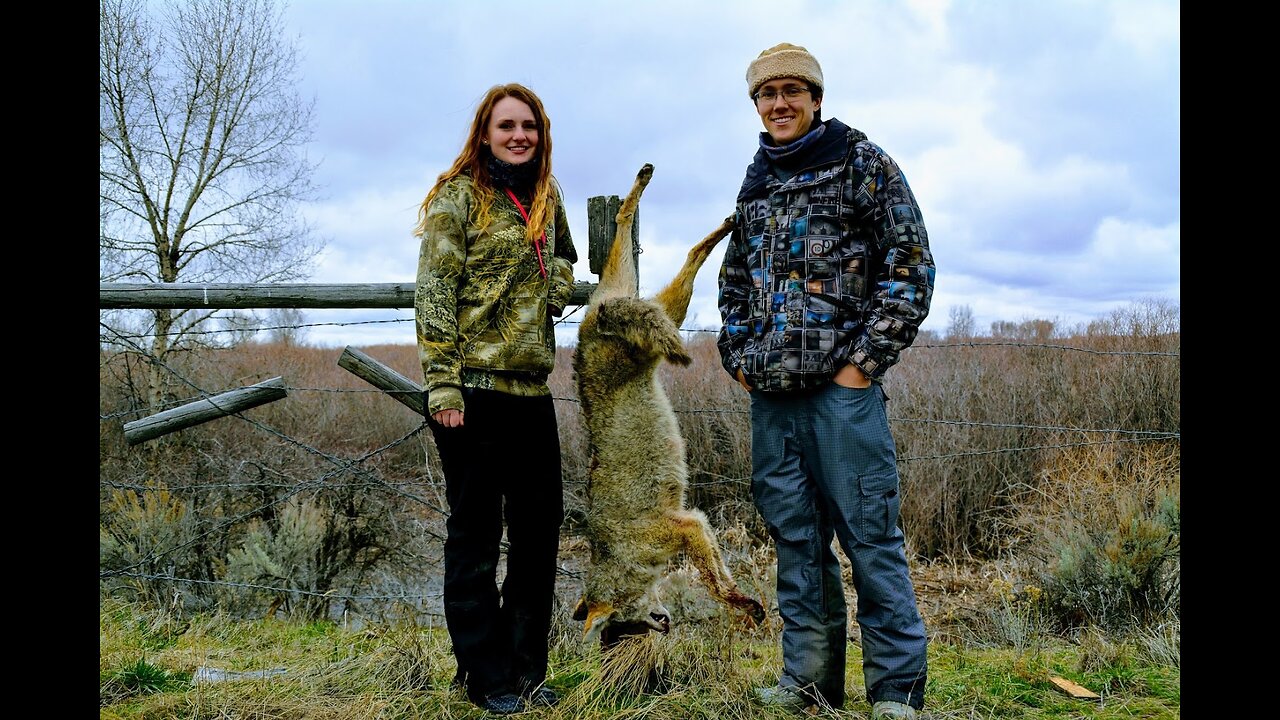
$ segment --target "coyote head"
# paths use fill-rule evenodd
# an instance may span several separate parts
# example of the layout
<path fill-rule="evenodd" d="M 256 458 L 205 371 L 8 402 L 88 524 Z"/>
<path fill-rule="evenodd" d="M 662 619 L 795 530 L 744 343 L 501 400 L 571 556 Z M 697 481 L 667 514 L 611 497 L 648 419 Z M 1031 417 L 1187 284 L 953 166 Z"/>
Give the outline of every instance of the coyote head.
<path fill-rule="evenodd" d="M 657 599 L 654 593 L 648 593 L 638 602 L 624 604 L 616 607 L 610 602 L 588 602 L 585 597 L 579 600 L 572 618 L 584 622 L 584 640 L 590 643 L 599 641 L 603 647 L 610 647 L 625 637 L 641 635 L 651 631 L 666 633 L 670 630 L 670 613 Z"/>

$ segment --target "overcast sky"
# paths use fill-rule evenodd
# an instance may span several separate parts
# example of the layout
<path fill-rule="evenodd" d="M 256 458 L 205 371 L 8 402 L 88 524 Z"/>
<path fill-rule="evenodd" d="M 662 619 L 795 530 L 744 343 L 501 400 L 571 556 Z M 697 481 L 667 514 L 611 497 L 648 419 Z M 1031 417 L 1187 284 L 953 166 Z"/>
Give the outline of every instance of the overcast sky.
<path fill-rule="evenodd" d="M 922 207 L 937 271 L 932 310 L 923 327 L 945 334 L 953 309 L 968 307 L 982 334 L 996 321 L 1047 319 L 1069 328 L 1148 298 L 1178 301 L 1180 282 L 1180 3 L 1167 0 L 767 0 L 552 1 L 294 0 L 285 17 L 303 55 L 301 94 L 316 101 L 317 132 L 310 150 L 323 198 L 303 210 L 328 245 L 311 283 L 414 282 L 419 245 L 412 233 L 419 201 L 458 153 L 478 100 L 491 85 L 519 81 L 541 95 L 552 123 L 553 171 L 565 192 L 570 224 L 580 255 L 576 279 L 595 282 L 587 263 L 587 197 L 625 194 L 643 163 L 656 166 L 640 210 L 641 290 L 647 296 L 671 278 L 689 248 L 728 215 L 763 128 L 745 87 L 745 68 L 763 49 L 784 41 L 804 46 L 820 60 L 825 80 L 823 114 L 862 130 L 900 164 Z M 302 339 L 323 346 L 413 343 L 412 312 L 404 311 L 306 310 L 308 323 L 363 323 L 310 327 Z M 685 328 L 717 328 L 716 279 L 723 243 L 700 272 Z M 577 325 L 561 325 L 561 337 L 573 338 Z"/>

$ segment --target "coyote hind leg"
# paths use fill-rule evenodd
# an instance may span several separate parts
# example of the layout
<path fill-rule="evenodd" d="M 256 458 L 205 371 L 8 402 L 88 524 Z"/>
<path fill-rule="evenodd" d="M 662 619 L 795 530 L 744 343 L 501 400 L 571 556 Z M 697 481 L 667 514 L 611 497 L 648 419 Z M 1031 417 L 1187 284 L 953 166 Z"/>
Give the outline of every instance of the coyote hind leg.
<path fill-rule="evenodd" d="M 641 195 L 652 177 L 654 167 L 647 162 L 638 173 L 632 188 L 623 201 L 615 218 L 617 225 L 615 236 L 604 267 L 600 275 L 600 281 L 592 299 L 592 304 L 616 297 L 636 297 L 638 285 L 638 270 L 636 266 L 632 238 L 632 230 Z"/>
<path fill-rule="evenodd" d="M 716 229 L 706 236 L 689 251 L 685 262 L 671 282 L 655 296 L 654 301 L 665 310 L 667 314 L 678 327 L 683 323 L 690 303 L 695 279 L 698 272 L 709 256 L 714 247 L 731 232 L 733 225 L 732 216 L 723 221 Z"/>
<path fill-rule="evenodd" d="M 618 234 L 621 235 L 625 225 L 626 234 L 629 238 L 632 223 L 637 209 L 640 197 L 652 177 L 654 169 L 652 164 L 646 163 L 639 171 L 632 188 L 624 200 L 615 218 L 618 225 Z"/>

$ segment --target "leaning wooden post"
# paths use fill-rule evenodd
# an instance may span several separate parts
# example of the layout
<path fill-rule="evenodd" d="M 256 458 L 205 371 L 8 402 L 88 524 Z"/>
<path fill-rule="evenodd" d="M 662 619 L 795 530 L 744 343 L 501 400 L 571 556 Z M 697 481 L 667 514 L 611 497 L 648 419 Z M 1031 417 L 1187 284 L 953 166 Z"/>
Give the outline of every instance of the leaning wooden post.
<path fill-rule="evenodd" d="M 392 397 L 418 414 L 425 416 L 421 386 L 363 352 L 347 345 L 339 356 L 338 365 L 387 393 Z"/>
<path fill-rule="evenodd" d="M 133 445 L 186 428 L 284 398 L 287 394 L 282 377 L 276 377 L 251 386 L 237 389 L 158 413 L 154 415 L 124 424 L 123 428 L 127 445 Z"/>

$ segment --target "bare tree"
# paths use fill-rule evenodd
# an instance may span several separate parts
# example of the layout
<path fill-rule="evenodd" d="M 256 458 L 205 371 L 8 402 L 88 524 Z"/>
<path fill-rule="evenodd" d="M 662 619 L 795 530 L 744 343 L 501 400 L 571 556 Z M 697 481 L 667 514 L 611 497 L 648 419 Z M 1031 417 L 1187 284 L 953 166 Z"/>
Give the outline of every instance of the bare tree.
<path fill-rule="evenodd" d="M 961 305 L 950 308 L 949 322 L 947 333 L 948 339 L 971 339 L 974 335 L 975 321 L 972 309 L 969 305 Z"/>
<path fill-rule="evenodd" d="M 312 165 L 303 151 L 312 138 L 314 101 L 304 101 L 297 92 L 298 46 L 283 35 L 282 11 L 270 0 L 100 0 L 100 279 L 105 282 L 285 282 L 307 277 L 321 246 L 298 213 L 300 203 L 313 198 Z M 218 311 L 200 310 L 157 310 L 104 315 L 103 325 L 131 344 L 123 328 L 135 332 L 155 362 L 149 401 L 160 405 L 167 397 L 161 365 L 171 352 L 209 336 L 198 332 Z"/>

